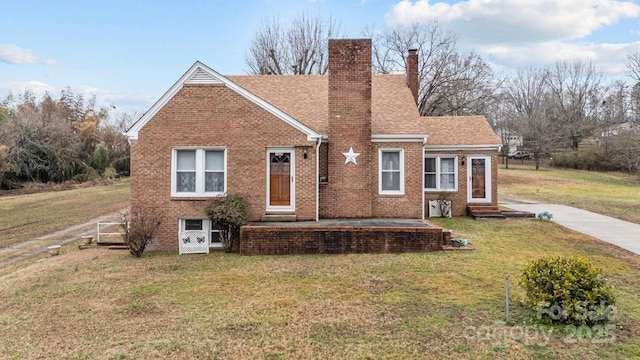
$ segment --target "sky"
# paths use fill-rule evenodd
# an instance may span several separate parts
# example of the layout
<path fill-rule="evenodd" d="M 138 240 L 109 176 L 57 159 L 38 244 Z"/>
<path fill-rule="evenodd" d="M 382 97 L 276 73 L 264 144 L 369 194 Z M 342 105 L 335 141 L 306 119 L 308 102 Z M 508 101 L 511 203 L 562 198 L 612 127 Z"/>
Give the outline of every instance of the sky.
<path fill-rule="evenodd" d="M 116 107 L 114 111 L 142 114 L 183 75 L 195 61 L 200 61 L 224 75 L 239 75 L 248 73 L 245 58 L 252 38 L 264 20 L 277 16 L 283 22 L 303 13 L 325 17 L 332 16 L 339 22 L 345 37 L 361 38 L 365 27 L 385 31 L 392 27 L 436 20 L 442 28 L 453 31 L 458 36 L 458 48 L 463 51 L 474 51 L 490 62 L 496 72 L 508 73 L 522 67 L 550 65 L 559 60 L 590 60 L 609 78 L 625 78 L 626 55 L 640 50 L 640 0 L 376 0 L 56 0 L 0 0 L 0 102 L 10 93 L 21 94 L 29 88 L 38 98 L 48 91 L 55 99 L 66 87 L 85 96 L 95 96 L 99 105 Z"/>

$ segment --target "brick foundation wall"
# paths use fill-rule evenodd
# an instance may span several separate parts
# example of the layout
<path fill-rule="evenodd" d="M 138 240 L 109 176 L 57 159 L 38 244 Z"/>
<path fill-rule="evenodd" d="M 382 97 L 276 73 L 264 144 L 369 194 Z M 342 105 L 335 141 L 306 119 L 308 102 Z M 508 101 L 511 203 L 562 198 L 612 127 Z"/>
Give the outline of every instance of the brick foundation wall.
<path fill-rule="evenodd" d="M 438 227 L 420 228 L 376 227 L 342 227 L 338 226 L 324 227 L 278 227 L 256 226 L 243 226 L 240 231 L 240 254 L 245 255 L 279 255 L 302 254 L 337 254 L 360 253 L 395 253 L 436 251 L 441 250 L 443 245 L 449 243 L 450 233 Z"/>

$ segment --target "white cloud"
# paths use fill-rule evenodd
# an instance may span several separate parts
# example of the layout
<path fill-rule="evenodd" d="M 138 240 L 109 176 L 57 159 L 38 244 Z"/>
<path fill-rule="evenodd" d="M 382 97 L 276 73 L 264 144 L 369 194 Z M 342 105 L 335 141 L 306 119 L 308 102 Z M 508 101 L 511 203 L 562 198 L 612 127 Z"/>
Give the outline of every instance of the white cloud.
<path fill-rule="evenodd" d="M 457 32 L 480 43 L 519 43 L 523 42 L 578 39 L 588 36 L 598 29 L 616 23 L 624 17 L 633 18 L 640 16 L 640 5 L 632 3 L 609 0 L 566 0 L 562 1 L 552 0 L 531 1 L 525 0 L 467 0 L 451 5 L 441 2 L 431 3 L 427 0 L 419 0 L 414 2 L 403 0 L 395 5 L 386 16 L 386 20 L 389 25 L 409 24 L 417 22 L 437 21 L 446 24 Z"/>
<path fill-rule="evenodd" d="M 146 111 L 157 99 L 153 97 L 145 95 L 131 94 L 111 91 L 88 86 L 82 86 L 73 90 L 87 96 L 85 97 L 95 96 L 97 104 L 104 106 L 114 106 L 120 110 L 125 110 Z"/>
<path fill-rule="evenodd" d="M 491 61 L 508 67 L 547 64 L 560 60 L 572 60 L 578 58 L 592 61 L 609 73 L 624 71 L 624 62 L 629 49 L 639 44 L 596 44 L 583 41 L 579 42 L 600 29 L 614 25 L 624 18 L 640 18 L 640 5 L 630 2 L 611 0 L 472 0 L 461 1 L 454 4 L 424 0 L 409 1 L 404 0 L 397 3 L 386 16 L 387 25 L 393 26 L 436 21 L 444 28 L 453 30 L 459 36 L 459 44 L 463 48 L 472 49 L 489 56 Z"/>
<path fill-rule="evenodd" d="M 525 46 L 518 47 L 508 46 L 490 46 L 479 49 L 482 53 L 486 54 L 492 59 L 494 63 L 507 64 L 511 67 L 525 67 L 531 65 L 547 65 L 555 63 L 557 61 L 571 61 L 577 59 L 590 61 L 607 74 L 616 77 L 622 75 L 626 70 L 625 64 L 627 54 L 640 48 L 640 42 L 624 44 L 570 44 L 558 42 L 546 42 Z"/>
<path fill-rule="evenodd" d="M 57 90 L 54 86 L 38 81 L 27 81 L 25 82 L 0 82 L 0 93 L 4 93 L 7 94 L 12 93 L 14 96 L 23 94 L 27 90 L 29 90 L 38 98 L 42 96 L 47 92 L 52 94 Z"/>
<path fill-rule="evenodd" d="M 4 62 L 10 64 L 56 64 L 55 60 L 49 59 L 43 59 L 38 56 L 33 50 L 22 48 L 18 46 L 10 44 L 0 44 L 0 62 Z"/>

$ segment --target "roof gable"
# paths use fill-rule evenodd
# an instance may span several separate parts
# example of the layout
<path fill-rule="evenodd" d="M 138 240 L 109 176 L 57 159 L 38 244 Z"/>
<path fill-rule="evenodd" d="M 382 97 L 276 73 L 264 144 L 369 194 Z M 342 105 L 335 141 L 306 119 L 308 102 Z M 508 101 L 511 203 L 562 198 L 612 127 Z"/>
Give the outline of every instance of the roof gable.
<path fill-rule="evenodd" d="M 125 134 L 130 139 L 134 140 L 138 138 L 138 133 L 178 92 L 182 88 L 184 84 L 222 84 L 246 98 L 306 135 L 308 140 L 315 140 L 321 137 L 321 135 L 276 107 L 230 80 L 198 61 L 196 61 L 186 73 L 166 92 L 152 106 Z"/>

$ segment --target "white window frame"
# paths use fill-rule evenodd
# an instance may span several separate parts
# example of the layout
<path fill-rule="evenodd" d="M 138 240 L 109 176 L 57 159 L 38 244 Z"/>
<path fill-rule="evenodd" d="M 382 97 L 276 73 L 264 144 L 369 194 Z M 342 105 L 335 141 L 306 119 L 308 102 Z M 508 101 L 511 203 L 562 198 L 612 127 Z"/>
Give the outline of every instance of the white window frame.
<path fill-rule="evenodd" d="M 426 191 L 453 192 L 458 191 L 459 180 L 459 176 L 458 155 L 425 155 L 423 161 L 423 175 L 424 189 Z M 453 158 L 454 164 L 454 188 L 450 189 L 441 189 L 441 183 L 440 178 L 442 173 L 441 170 L 441 159 L 450 159 Z M 435 175 L 436 179 L 436 188 L 428 188 L 427 183 L 424 178 L 427 174 L 426 167 L 426 159 L 435 159 L 436 167 Z"/>
<path fill-rule="evenodd" d="M 405 177 L 404 168 L 404 148 L 380 148 L 378 152 L 379 167 L 378 171 L 378 175 L 379 195 L 404 195 L 404 182 Z M 386 152 L 390 152 L 399 153 L 399 160 L 400 190 L 382 190 L 382 177 L 383 171 L 382 154 Z"/>
<path fill-rule="evenodd" d="M 222 147 L 207 147 L 203 148 L 199 147 L 174 147 L 172 151 L 171 178 L 171 197 L 212 197 L 224 195 L 227 191 L 227 176 L 228 172 L 227 165 L 227 149 Z M 177 192 L 177 155 L 178 151 L 196 151 L 196 177 L 195 192 Z M 223 191 L 207 192 L 205 190 L 205 155 L 206 151 L 223 151 L 224 175 L 224 184 Z"/>
<path fill-rule="evenodd" d="M 489 203 L 493 200 L 492 193 L 492 157 L 485 155 L 468 155 L 467 158 L 467 172 L 468 176 L 467 187 L 467 201 L 477 203 Z M 485 160 L 485 198 L 473 198 L 472 195 L 473 186 L 472 181 L 472 165 L 474 159 L 481 159 Z"/>
<path fill-rule="evenodd" d="M 265 175 L 266 179 L 266 185 L 265 187 L 266 191 L 265 195 L 266 205 L 266 211 L 271 212 L 295 212 L 295 147 L 271 147 L 266 149 L 266 171 Z M 290 175 L 291 179 L 290 190 L 290 206 L 274 206 L 270 205 L 270 154 L 284 152 L 290 153 Z"/>
<path fill-rule="evenodd" d="M 200 220 L 202 223 L 202 231 L 206 233 L 206 242 L 209 248 L 214 249 L 222 248 L 223 246 L 221 240 L 220 242 L 212 243 L 212 237 L 216 234 L 215 236 L 219 236 L 221 230 L 214 229 L 214 223 L 206 218 L 202 218 L 186 217 L 184 218 L 179 218 L 179 224 L 178 235 L 187 230 L 186 229 L 186 222 L 189 220 Z M 181 239 L 178 240 L 181 241 Z"/>

